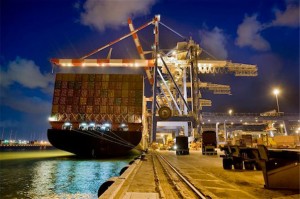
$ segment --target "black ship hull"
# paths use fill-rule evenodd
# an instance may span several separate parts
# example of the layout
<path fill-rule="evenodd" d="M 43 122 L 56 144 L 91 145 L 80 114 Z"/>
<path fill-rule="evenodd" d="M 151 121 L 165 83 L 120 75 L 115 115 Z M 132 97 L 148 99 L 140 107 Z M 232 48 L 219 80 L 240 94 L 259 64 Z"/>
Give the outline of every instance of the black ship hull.
<path fill-rule="evenodd" d="M 115 131 L 103 132 L 92 130 L 68 130 L 52 129 L 48 129 L 47 135 L 50 143 L 55 147 L 62 150 L 69 152 L 82 157 L 102 157 L 121 156 L 126 154 L 140 143 L 142 136 L 142 131 Z"/>

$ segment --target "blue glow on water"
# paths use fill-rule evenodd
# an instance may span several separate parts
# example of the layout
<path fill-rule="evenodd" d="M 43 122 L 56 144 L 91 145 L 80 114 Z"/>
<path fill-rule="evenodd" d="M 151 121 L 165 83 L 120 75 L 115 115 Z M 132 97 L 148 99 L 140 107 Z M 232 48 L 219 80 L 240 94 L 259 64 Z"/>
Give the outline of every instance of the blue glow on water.
<path fill-rule="evenodd" d="M 0 173 L 1 179 L 0 194 L 1 198 L 53 198 L 97 198 L 98 189 L 103 182 L 112 177 L 119 175 L 119 171 L 131 161 L 135 156 L 134 155 L 116 159 L 103 159 L 99 160 L 89 159 L 77 159 L 72 156 L 47 157 L 35 158 L 0 160 Z"/>

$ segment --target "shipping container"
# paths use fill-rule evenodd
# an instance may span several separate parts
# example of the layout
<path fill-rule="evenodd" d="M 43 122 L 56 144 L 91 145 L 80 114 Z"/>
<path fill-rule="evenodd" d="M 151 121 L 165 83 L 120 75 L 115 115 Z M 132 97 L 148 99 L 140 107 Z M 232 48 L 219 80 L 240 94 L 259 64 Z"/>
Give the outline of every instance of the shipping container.
<path fill-rule="evenodd" d="M 54 88 L 52 114 L 56 116 L 59 121 L 70 120 L 73 122 L 91 121 L 98 122 L 108 122 L 106 121 L 121 123 L 119 122 L 134 123 L 141 123 L 142 113 L 143 91 L 143 79 L 142 75 L 98 74 L 57 74 Z"/>

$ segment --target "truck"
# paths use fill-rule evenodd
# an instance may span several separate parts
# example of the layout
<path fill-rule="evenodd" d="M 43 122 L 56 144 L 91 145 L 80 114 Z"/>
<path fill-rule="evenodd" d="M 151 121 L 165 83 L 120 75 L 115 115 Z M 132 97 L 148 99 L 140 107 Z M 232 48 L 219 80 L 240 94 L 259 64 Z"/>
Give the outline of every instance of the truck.
<path fill-rule="evenodd" d="M 216 146 L 217 148 L 216 132 L 214 131 L 203 131 L 202 136 L 202 154 L 205 155 L 217 155 Z"/>
<path fill-rule="evenodd" d="M 176 139 L 175 150 L 176 148 L 176 155 L 189 155 L 189 148 L 188 137 L 186 136 L 177 136 Z"/>

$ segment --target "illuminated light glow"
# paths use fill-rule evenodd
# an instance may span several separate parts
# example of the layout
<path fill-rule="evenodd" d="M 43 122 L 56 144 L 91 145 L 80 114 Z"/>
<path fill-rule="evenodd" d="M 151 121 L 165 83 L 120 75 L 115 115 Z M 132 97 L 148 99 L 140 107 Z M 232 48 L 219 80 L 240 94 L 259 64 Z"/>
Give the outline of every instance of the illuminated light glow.
<path fill-rule="evenodd" d="M 112 125 L 108 123 L 104 123 L 103 126 L 106 127 L 110 127 Z"/>
<path fill-rule="evenodd" d="M 70 126 L 72 124 L 69 122 L 65 122 L 64 125 L 66 126 Z"/>
<path fill-rule="evenodd" d="M 175 151 L 177 148 L 176 144 L 174 147 Z"/>
<path fill-rule="evenodd" d="M 95 127 L 95 123 L 90 123 L 89 126 L 91 127 Z"/>
<path fill-rule="evenodd" d="M 273 94 L 278 95 L 280 93 L 279 89 L 274 89 L 273 92 Z"/>
<path fill-rule="evenodd" d="M 57 121 L 57 118 L 54 116 L 50 116 L 49 118 L 48 116 L 48 121 Z"/>

